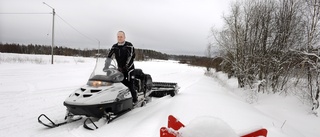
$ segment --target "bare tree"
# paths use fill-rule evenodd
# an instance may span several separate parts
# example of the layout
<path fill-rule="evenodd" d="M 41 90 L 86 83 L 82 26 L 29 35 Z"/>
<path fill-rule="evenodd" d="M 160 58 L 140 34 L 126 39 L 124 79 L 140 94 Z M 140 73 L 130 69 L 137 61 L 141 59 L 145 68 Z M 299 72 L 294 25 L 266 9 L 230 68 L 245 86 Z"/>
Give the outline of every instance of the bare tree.
<path fill-rule="evenodd" d="M 205 56 L 210 59 L 208 61 L 206 64 L 206 68 L 208 73 L 210 71 L 210 67 L 212 62 L 211 63 L 212 53 L 212 43 L 208 43 L 207 46 L 205 53 Z"/>
<path fill-rule="evenodd" d="M 316 115 L 320 112 L 319 104 L 320 86 L 320 69 L 319 58 L 320 60 L 319 53 L 319 43 L 320 27 L 319 29 L 320 21 L 320 0 L 307 0 L 309 1 L 305 1 L 305 15 L 304 13 L 306 20 L 306 28 L 305 26 L 307 36 L 306 39 L 306 50 L 303 54 L 305 55 L 305 59 L 304 62 L 306 62 L 307 66 L 307 74 L 308 84 L 310 95 L 310 97 L 313 103 L 313 105 L 312 109 Z"/>
<path fill-rule="evenodd" d="M 296 0 L 281 0 L 277 1 L 271 0 L 249 0 L 242 3 L 241 2 L 237 2 L 231 6 L 230 15 L 224 17 L 225 25 L 224 29 L 218 33 L 215 33 L 215 39 L 220 47 L 224 50 L 224 54 L 225 64 L 231 66 L 231 72 L 238 78 L 239 86 L 242 87 L 248 86 L 252 88 L 260 81 L 265 81 L 266 85 L 261 88 L 263 92 L 269 84 L 274 92 L 275 92 L 283 88 L 289 77 L 290 71 L 292 67 L 292 54 L 289 50 L 299 45 L 301 45 L 299 41 L 303 36 L 298 33 L 301 31 L 301 19 L 298 14 L 299 4 Z"/>

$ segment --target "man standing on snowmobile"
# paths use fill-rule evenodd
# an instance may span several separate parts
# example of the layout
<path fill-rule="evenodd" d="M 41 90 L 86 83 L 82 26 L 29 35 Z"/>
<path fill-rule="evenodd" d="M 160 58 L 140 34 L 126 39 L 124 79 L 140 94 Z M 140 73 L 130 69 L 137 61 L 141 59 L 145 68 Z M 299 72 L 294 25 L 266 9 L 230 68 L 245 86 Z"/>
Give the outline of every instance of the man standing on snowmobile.
<path fill-rule="evenodd" d="M 117 62 L 118 66 L 118 70 L 123 73 L 124 77 L 124 80 L 121 82 L 128 87 L 130 91 L 133 98 L 133 102 L 136 103 L 137 101 L 137 93 L 134 87 L 134 69 L 135 69 L 133 61 L 134 61 L 135 55 L 135 51 L 133 46 L 131 42 L 125 41 L 125 33 L 122 31 L 118 31 L 117 36 L 117 43 L 113 45 L 107 57 L 110 58 L 111 58 L 113 54 L 115 54 L 115 58 Z"/>

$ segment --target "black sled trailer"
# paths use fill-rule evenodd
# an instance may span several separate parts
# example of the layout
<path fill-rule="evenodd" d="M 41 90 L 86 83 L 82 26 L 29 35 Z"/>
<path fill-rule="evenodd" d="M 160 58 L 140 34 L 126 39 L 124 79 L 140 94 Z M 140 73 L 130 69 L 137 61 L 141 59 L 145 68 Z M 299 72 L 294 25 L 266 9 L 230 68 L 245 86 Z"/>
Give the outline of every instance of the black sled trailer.
<path fill-rule="evenodd" d="M 169 95 L 173 97 L 174 96 L 178 93 L 179 88 L 180 88 L 177 83 L 169 82 L 153 82 L 153 81 L 150 75 L 146 74 L 143 73 L 141 69 L 136 69 L 134 73 L 135 77 L 135 86 L 138 92 L 141 88 L 146 88 L 147 90 L 151 90 L 151 91 L 149 95 L 151 97 L 163 97 Z M 138 83 L 146 83 L 145 85 L 141 85 Z"/>
<path fill-rule="evenodd" d="M 172 97 L 176 95 L 177 94 L 180 87 L 176 84 L 178 83 L 161 82 L 153 82 L 152 85 L 152 91 L 150 95 L 150 96 L 155 97 L 162 97 L 168 95 L 172 96 Z"/>

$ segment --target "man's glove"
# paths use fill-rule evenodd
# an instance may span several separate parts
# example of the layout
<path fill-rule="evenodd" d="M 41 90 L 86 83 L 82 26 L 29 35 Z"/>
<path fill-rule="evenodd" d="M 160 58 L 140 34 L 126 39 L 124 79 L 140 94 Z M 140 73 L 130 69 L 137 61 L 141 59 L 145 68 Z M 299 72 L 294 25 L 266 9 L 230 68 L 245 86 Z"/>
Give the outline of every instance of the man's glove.
<path fill-rule="evenodd" d="M 111 64 L 111 59 L 109 58 L 108 57 L 105 61 L 105 65 L 103 69 L 104 73 L 105 72 L 109 69 L 109 67 Z"/>
<path fill-rule="evenodd" d="M 121 68 L 119 68 L 117 69 L 121 72 L 127 72 L 128 71 L 128 67 L 126 66 L 125 66 Z"/>
<path fill-rule="evenodd" d="M 119 71 L 123 73 L 123 69 L 122 68 L 118 68 L 118 72 Z"/>

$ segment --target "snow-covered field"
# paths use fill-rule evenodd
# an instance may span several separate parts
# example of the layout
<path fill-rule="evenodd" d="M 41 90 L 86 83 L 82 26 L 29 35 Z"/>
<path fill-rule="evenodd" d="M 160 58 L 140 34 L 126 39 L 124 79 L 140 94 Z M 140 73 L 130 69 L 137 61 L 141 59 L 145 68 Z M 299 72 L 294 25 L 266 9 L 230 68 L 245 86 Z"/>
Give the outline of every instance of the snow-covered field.
<path fill-rule="evenodd" d="M 88 131 L 82 127 L 83 120 L 73 123 L 52 129 L 48 129 L 37 122 L 37 118 L 40 114 L 45 113 L 51 118 L 62 119 L 65 114 L 65 108 L 62 103 L 70 93 L 74 90 L 85 84 L 95 66 L 95 58 L 90 58 L 55 56 L 55 64 L 51 66 L 50 61 L 51 56 L 45 55 L 22 55 L 16 54 L 0 53 L 0 136 L 25 137 L 73 137 L 159 137 L 159 128 L 167 125 L 167 118 L 170 114 L 176 117 L 187 126 L 185 129 L 199 131 L 206 129 L 194 127 L 187 128 L 190 121 L 200 118 L 208 117 L 220 119 L 226 123 L 239 135 L 249 130 L 259 127 L 265 127 L 268 131 L 268 137 L 320 137 L 320 118 L 310 113 L 309 107 L 304 105 L 294 96 L 289 96 L 285 97 L 278 95 L 259 95 L 259 101 L 253 104 L 246 103 L 243 90 L 237 89 L 237 83 L 235 79 L 227 79 L 225 75 L 221 73 L 213 73 L 213 77 L 205 76 L 205 68 L 187 66 L 173 61 L 162 61 L 158 60 L 138 62 L 135 63 L 136 67 L 151 75 L 154 81 L 173 82 L 177 82 L 181 88 L 179 94 L 174 97 L 167 96 L 162 98 L 155 98 L 144 107 L 134 109 L 121 117 L 95 131 Z"/>

